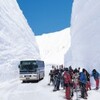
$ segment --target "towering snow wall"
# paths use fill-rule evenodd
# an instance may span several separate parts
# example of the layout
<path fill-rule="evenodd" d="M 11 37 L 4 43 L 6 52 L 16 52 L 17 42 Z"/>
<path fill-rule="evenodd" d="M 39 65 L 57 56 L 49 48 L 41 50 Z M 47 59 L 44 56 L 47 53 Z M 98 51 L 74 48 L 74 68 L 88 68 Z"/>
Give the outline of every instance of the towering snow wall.
<path fill-rule="evenodd" d="M 72 11 L 71 26 L 71 47 L 69 51 L 65 56 L 65 65 L 67 66 L 71 65 L 75 67 L 84 67 L 89 70 L 92 70 L 94 68 L 98 69 L 100 72 L 100 0 L 74 0 Z"/>
<path fill-rule="evenodd" d="M 64 55 L 68 49 L 70 45 L 70 28 L 68 28 L 57 32 L 46 34 L 44 34 L 40 36 L 36 36 L 36 39 L 39 46 L 41 57 L 45 62 L 45 63 L 50 64 L 57 64 L 59 65 L 64 63 Z"/>
<path fill-rule="evenodd" d="M 16 0 L 0 0 L 0 80 L 2 80 L 11 79 L 16 77 L 18 73 L 18 65 L 20 60 L 27 59 L 40 59 L 40 56 L 38 47 L 36 41 L 35 43 L 35 38 L 34 34 L 31 29 L 27 23 L 27 22 L 23 14 L 18 5 Z"/>

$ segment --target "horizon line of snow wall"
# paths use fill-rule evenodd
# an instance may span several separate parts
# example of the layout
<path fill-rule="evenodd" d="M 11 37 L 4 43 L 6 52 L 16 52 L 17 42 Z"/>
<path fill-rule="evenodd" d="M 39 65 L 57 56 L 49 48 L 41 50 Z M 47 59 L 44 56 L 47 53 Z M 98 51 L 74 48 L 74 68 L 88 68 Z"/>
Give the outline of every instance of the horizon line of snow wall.
<path fill-rule="evenodd" d="M 65 58 L 65 66 L 70 66 L 71 64 L 74 68 L 77 67 L 81 67 L 85 68 L 90 71 L 94 68 L 100 71 L 100 40 L 100 10 L 99 12 L 100 6 L 100 0 L 74 0 L 73 5 L 72 11 L 71 24 L 71 45 L 70 50 L 66 53 Z"/>
<path fill-rule="evenodd" d="M 20 60 L 29 59 L 40 59 L 40 54 L 38 46 L 36 42 L 34 34 L 28 24 L 27 21 L 24 16 L 21 10 L 20 9 L 18 4 L 16 0 L 0 0 L 0 80 L 4 81 L 7 80 L 12 79 L 16 77 L 18 77 L 18 65 L 20 61 Z"/>

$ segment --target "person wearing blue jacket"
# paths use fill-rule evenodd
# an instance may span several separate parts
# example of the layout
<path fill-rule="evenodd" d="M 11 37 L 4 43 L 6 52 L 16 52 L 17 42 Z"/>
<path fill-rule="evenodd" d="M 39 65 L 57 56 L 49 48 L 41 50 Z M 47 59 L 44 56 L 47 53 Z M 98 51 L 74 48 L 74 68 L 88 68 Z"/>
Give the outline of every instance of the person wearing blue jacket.
<path fill-rule="evenodd" d="M 87 94 L 86 87 L 87 79 L 86 74 L 86 70 L 84 68 L 80 74 L 80 79 L 79 77 L 81 91 L 81 97 L 85 99 L 87 99 Z"/>
<path fill-rule="evenodd" d="M 93 69 L 92 72 L 92 76 L 93 76 L 96 83 L 96 90 L 100 89 L 99 88 L 99 76 L 100 76 L 98 72 L 97 73 L 96 69 Z"/>

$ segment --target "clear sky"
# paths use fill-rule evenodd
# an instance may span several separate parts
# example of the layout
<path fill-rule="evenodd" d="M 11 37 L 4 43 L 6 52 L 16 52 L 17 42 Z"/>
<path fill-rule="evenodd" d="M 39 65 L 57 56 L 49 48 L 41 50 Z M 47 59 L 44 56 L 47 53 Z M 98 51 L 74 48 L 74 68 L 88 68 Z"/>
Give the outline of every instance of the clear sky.
<path fill-rule="evenodd" d="M 17 1 L 27 20 L 30 26 L 35 34 L 36 35 L 40 35 L 44 33 L 46 33 L 55 32 L 66 28 L 70 26 L 71 12 L 72 8 L 72 4 L 73 0 L 17 0 Z"/>

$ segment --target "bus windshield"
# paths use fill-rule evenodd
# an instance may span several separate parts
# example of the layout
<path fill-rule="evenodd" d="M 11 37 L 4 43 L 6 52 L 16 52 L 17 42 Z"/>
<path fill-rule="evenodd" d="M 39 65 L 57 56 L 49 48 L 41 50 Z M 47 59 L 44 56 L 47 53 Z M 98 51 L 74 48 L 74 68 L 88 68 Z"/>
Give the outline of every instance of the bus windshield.
<path fill-rule="evenodd" d="M 21 71 L 27 72 L 25 71 L 30 72 L 36 72 L 38 67 L 35 61 L 34 63 L 32 62 L 23 62 L 20 66 L 20 71 L 23 72 Z"/>

